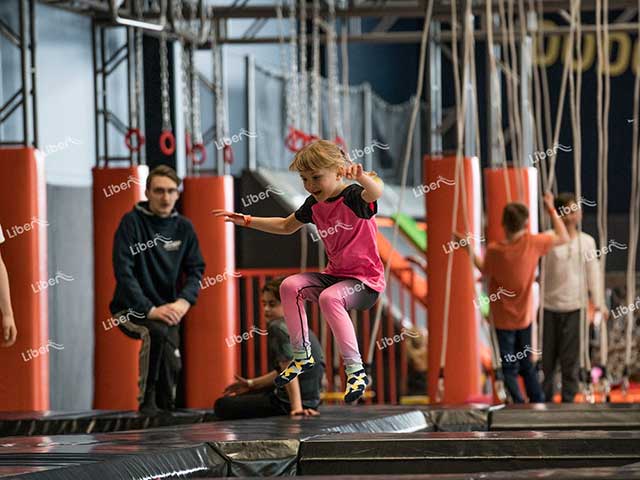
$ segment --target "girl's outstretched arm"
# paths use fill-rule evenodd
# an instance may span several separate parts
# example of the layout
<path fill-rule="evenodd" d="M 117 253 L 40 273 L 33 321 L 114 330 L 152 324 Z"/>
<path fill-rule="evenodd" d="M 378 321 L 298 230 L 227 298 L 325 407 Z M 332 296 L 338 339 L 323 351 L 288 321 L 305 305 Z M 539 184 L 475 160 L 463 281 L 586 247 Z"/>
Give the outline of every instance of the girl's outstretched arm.
<path fill-rule="evenodd" d="M 377 200 L 382 196 L 383 188 L 383 184 L 375 174 L 368 174 L 363 169 L 362 164 L 352 164 L 346 168 L 345 175 L 346 179 L 354 179 L 364 187 L 364 189 L 361 194 L 364 201 L 369 203 Z"/>
<path fill-rule="evenodd" d="M 248 215 L 221 210 L 214 210 L 210 213 L 217 217 L 224 217 L 225 221 L 233 223 L 236 225 L 243 226 L 270 233 L 282 235 L 289 235 L 294 233 L 300 229 L 304 224 L 298 221 L 293 213 L 286 218 L 278 217 L 253 217 Z"/>

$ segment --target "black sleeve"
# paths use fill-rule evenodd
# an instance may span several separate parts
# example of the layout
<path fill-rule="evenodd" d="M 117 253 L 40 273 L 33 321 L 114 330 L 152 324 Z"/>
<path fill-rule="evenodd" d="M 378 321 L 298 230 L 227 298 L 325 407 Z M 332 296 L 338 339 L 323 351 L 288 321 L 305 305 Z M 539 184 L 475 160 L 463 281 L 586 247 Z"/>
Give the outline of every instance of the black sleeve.
<path fill-rule="evenodd" d="M 187 249 L 182 266 L 182 270 L 186 276 L 184 285 L 178 296 L 188 301 L 191 305 L 195 305 L 200 289 L 200 282 L 202 279 L 205 268 L 205 263 L 200 250 L 197 236 L 190 221 L 187 225 Z"/>
<path fill-rule="evenodd" d="M 317 202 L 312 196 L 308 196 L 303 205 L 295 212 L 295 218 L 302 223 L 314 223 L 312 217 L 312 212 L 311 207 Z"/>
<path fill-rule="evenodd" d="M 117 290 L 121 294 L 123 298 L 119 299 L 121 304 L 126 305 L 130 308 L 146 315 L 154 305 L 150 299 L 146 297 L 134 273 L 135 262 L 134 257 L 129 249 L 136 241 L 134 228 L 134 223 L 126 214 L 121 221 L 115 234 L 113 248 L 113 265 L 115 278 L 119 288 Z"/>
<path fill-rule="evenodd" d="M 368 203 L 363 199 L 361 195 L 365 188 L 360 185 L 354 184 L 344 189 L 344 202 L 359 218 L 368 219 L 374 216 L 377 212 L 377 201 Z"/>

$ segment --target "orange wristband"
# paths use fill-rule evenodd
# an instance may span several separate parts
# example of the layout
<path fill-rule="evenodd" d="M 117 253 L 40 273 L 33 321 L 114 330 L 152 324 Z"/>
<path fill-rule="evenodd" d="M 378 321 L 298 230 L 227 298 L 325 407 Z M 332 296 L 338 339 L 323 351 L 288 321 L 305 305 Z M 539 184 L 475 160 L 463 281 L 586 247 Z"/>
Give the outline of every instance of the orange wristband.
<path fill-rule="evenodd" d="M 245 226 L 249 226 L 252 220 L 252 216 L 250 215 L 244 215 L 244 224 Z"/>

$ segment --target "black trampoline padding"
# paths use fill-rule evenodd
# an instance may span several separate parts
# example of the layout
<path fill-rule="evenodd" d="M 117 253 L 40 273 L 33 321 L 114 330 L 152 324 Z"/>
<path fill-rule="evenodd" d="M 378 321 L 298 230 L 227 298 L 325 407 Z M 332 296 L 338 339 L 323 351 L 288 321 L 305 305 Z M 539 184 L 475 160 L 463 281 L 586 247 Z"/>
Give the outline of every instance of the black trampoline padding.
<path fill-rule="evenodd" d="M 559 431 L 555 432 L 474 432 L 446 433 L 442 432 L 368 435 L 358 434 L 328 435 L 303 442 L 300 447 L 298 472 L 302 475 L 369 474 L 465 473 L 538 469 L 622 466 L 640 461 L 640 432 Z"/>
<path fill-rule="evenodd" d="M 172 448 L 168 446 L 155 449 L 151 448 L 137 453 L 121 453 L 102 456 L 85 455 L 82 459 L 63 456 L 59 461 L 65 460 L 65 464 L 60 464 L 57 468 L 31 473 L 22 473 L 18 476 L 10 476 L 6 478 L 20 478 L 38 480 L 120 480 L 165 478 L 163 477 L 182 478 L 209 476 L 221 477 L 225 476 L 227 471 L 224 459 L 207 444 Z"/>
<path fill-rule="evenodd" d="M 474 480 L 525 480 L 529 479 L 578 480 L 629 480 L 640 479 L 640 465 L 617 467 L 558 469 L 543 469 L 491 472 L 479 474 L 475 473 L 461 474 L 426 474 L 414 475 L 392 474 L 383 475 L 385 480 Z M 377 475 L 341 475 L 329 476 L 319 475 L 309 476 L 301 475 L 296 478 L 303 480 L 379 480 L 383 477 Z M 263 477 L 246 477 L 245 480 L 256 480 Z M 200 480 L 213 480 L 213 478 L 204 478 Z"/>
<path fill-rule="evenodd" d="M 640 429 L 640 404 L 548 404 L 511 405 L 507 407 L 491 407 L 489 417 L 489 430 L 494 431 L 519 430 L 629 430 Z"/>
<path fill-rule="evenodd" d="M 463 406 L 456 405 L 454 406 L 439 405 L 426 408 L 422 407 L 423 412 L 431 424 L 435 427 L 435 431 L 450 432 L 481 431 L 487 431 L 489 424 L 489 416 L 490 406 L 483 404 L 472 404 Z"/>
<path fill-rule="evenodd" d="M 401 432 L 430 429 L 429 423 L 422 412 L 404 407 L 369 407 L 335 406 L 323 408 L 319 417 L 302 417 L 290 418 L 286 416 L 223 422 L 215 422 L 132 431 L 87 435 L 36 436 L 0 438 L 0 467 L 50 467 L 55 469 L 30 474 L 24 478 L 43 479 L 100 479 L 176 477 L 181 478 L 209 476 L 286 475 L 295 474 L 299 441 L 343 431 L 370 433 L 379 432 Z"/>
<path fill-rule="evenodd" d="M 112 411 L 100 410 L 65 412 L 46 411 L 42 412 L 28 412 L 0 413 L 0 437 L 13 436 L 38 435 L 89 434 L 153 428 L 157 427 L 201 423 L 215 420 L 213 411 L 207 410 L 188 409 L 171 412 L 162 412 L 158 415 L 148 416 L 138 412 L 126 411 Z"/>

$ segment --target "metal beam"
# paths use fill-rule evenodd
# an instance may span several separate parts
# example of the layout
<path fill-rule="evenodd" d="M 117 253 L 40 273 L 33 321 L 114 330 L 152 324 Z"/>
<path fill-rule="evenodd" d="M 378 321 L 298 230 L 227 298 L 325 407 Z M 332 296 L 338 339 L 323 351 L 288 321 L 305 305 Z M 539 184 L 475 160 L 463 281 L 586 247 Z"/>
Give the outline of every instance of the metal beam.
<path fill-rule="evenodd" d="M 393 2 L 382 5 L 362 4 L 352 8 L 343 10 L 337 9 L 336 14 L 337 18 L 354 17 L 386 17 L 390 16 L 420 18 L 424 16 L 425 11 L 424 0 L 413 2 Z M 273 6 L 232 7 L 213 7 L 213 15 L 219 18 L 277 18 L 275 3 Z M 447 3 L 443 2 L 433 6 L 433 17 L 437 20 L 445 20 L 451 17 L 451 6 Z M 567 0 L 544 0 L 543 5 L 544 12 L 556 12 L 567 7 Z M 637 7 L 637 0 L 611 0 L 609 6 L 610 10 L 620 10 Z M 581 11 L 595 11 L 596 0 L 581 0 Z M 485 8 L 485 2 L 479 2 L 471 8 L 474 15 L 484 14 Z M 308 8 L 307 14 L 310 19 L 313 14 L 312 8 Z M 494 9 L 498 8 L 498 0 L 493 0 Z M 328 10 L 323 8 L 321 15 L 328 15 Z"/>
<path fill-rule="evenodd" d="M 390 44 L 419 43 L 421 39 L 422 31 L 395 31 L 393 32 L 371 32 L 358 35 L 352 34 L 347 37 L 347 40 L 352 43 L 377 43 Z M 229 44 L 263 44 L 278 43 L 282 40 L 278 37 L 260 37 L 249 39 L 238 37 L 229 38 L 221 37 L 218 42 Z M 610 32 L 637 32 L 638 28 L 638 23 L 610 23 L 609 28 Z M 568 26 L 560 26 L 552 28 L 542 28 L 541 32 L 543 36 L 559 36 L 569 34 L 572 27 Z M 452 34 L 450 31 L 442 31 L 439 35 L 439 40 L 447 42 L 451 42 Z M 478 30 L 473 33 L 476 40 L 485 40 L 487 34 L 486 30 Z M 582 25 L 581 29 L 583 33 L 595 33 L 596 29 L 596 25 Z M 494 40 L 499 41 L 503 39 L 503 34 L 499 32 L 494 32 Z M 321 34 L 320 39 L 321 43 L 326 43 L 327 39 L 327 35 Z M 208 42 L 200 46 L 200 48 L 209 49 L 211 44 Z M 520 40 L 520 31 L 514 32 L 516 40 Z M 529 30 L 526 32 L 527 36 L 536 34 L 536 31 Z M 290 37 L 286 36 L 284 38 L 285 44 L 290 41 Z"/>
<path fill-rule="evenodd" d="M 370 32 L 375 33 L 388 32 L 393 26 L 397 21 L 400 17 L 383 17 L 378 23 Z"/>

